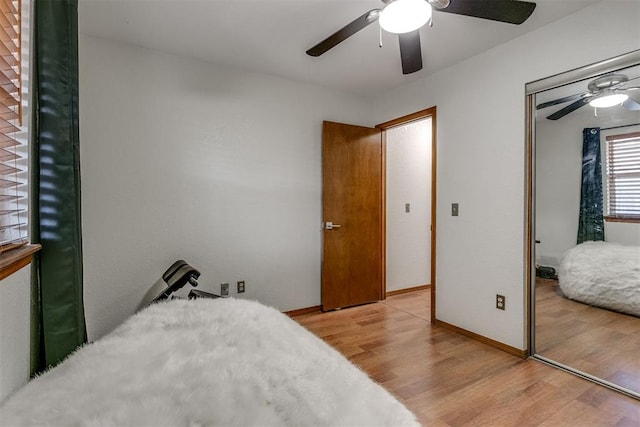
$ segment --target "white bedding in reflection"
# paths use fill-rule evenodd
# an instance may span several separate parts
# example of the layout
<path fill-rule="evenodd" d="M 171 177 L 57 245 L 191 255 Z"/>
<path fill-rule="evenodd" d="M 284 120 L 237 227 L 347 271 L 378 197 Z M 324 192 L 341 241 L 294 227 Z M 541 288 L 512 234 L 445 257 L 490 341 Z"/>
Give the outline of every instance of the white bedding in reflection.
<path fill-rule="evenodd" d="M 638 316 L 640 316 L 640 246 L 627 246 L 605 242 L 585 242 L 571 249 L 563 256 L 558 273 L 559 285 L 564 295 L 568 298 L 588 304 Z"/>

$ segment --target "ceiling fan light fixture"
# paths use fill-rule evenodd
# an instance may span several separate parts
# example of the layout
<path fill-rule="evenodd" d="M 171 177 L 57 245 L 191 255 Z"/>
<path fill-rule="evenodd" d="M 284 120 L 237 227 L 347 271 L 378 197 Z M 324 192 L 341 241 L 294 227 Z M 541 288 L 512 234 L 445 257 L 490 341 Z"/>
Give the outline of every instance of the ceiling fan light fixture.
<path fill-rule="evenodd" d="M 379 21 L 381 28 L 390 33 L 400 34 L 407 33 L 418 29 L 425 25 L 431 17 L 432 13 L 432 7 L 426 0 L 395 0 L 386 5 L 380 14 Z"/>
<path fill-rule="evenodd" d="M 618 93 L 609 93 L 595 98 L 589 102 L 589 106 L 596 108 L 607 108 L 619 105 L 626 101 L 630 97 L 626 94 Z"/>

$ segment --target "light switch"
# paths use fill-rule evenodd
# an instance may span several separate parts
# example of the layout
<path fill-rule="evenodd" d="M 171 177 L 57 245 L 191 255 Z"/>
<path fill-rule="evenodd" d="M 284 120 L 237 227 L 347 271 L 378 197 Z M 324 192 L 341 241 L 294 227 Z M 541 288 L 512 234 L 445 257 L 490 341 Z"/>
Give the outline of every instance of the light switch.
<path fill-rule="evenodd" d="M 405 206 L 405 211 L 406 213 L 410 213 L 410 203 L 406 203 Z"/>
<path fill-rule="evenodd" d="M 459 216 L 459 204 L 457 203 L 452 203 L 451 208 L 451 215 L 454 216 Z"/>

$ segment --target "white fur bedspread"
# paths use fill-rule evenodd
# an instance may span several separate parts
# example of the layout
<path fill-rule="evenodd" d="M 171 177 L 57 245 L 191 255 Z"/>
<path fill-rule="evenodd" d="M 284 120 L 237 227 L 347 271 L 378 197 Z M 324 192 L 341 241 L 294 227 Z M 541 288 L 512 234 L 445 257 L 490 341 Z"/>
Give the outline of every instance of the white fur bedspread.
<path fill-rule="evenodd" d="M 640 316 L 640 247 L 634 246 L 626 246 L 603 242 L 585 242 L 571 249 L 564 255 L 558 272 L 560 288 L 566 297 L 588 304 L 638 316 Z"/>
<path fill-rule="evenodd" d="M 151 306 L 131 318 L 110 334 L 76 352 L 60 365 L 32 381 L 5 402 L 0 409 L 0 422 L 3 426 L 34 425 L 63 426 L 265 426 L 273 425 L 308 426 L 411 426 L 418 425 L 413 414 L 386 391 L 332 348 L 286 316 L 273 309 L 254 302 L 230 299 L 200 299 L 191 301 L 175 300 Z"/>

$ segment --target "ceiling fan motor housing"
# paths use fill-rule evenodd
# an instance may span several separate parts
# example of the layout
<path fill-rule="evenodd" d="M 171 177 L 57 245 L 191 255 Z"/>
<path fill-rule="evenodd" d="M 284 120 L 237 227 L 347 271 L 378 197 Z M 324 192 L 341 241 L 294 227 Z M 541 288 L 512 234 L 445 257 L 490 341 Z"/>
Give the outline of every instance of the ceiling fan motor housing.
<path fill-rule="evenodd" d="M 605 89 L 613 88 L 622 84 L 628 81 L 628 76 L 621 74 L 610 74 L 598 78 L 590 82 L 587 87 L 590 92 L 595 93 L 599 92 Z"/>

